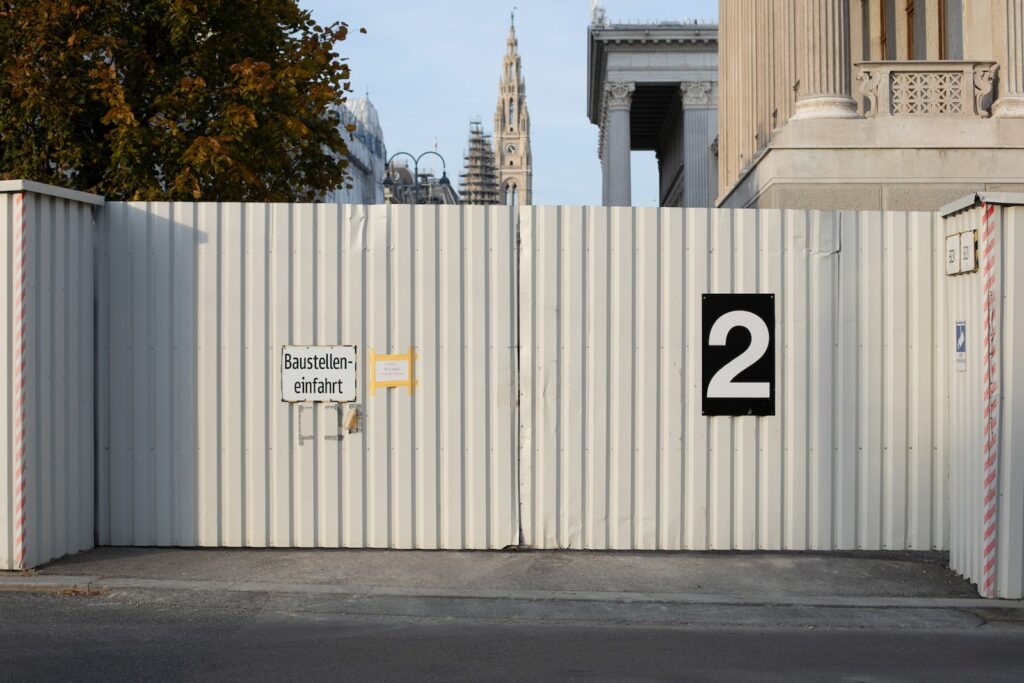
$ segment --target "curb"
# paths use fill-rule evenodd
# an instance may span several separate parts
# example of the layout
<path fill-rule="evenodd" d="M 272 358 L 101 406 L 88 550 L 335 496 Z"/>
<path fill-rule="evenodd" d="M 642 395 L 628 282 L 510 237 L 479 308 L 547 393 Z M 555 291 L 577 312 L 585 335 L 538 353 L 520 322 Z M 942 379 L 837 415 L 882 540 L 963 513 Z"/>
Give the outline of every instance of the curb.
<path fill-rule="evenodd" d="M 486 590 L 387 587 L 371 586 L 201 580 L 181 580 L 50 575 L 26 577 L 0 577 L 0 591 L 39 592 L 73 590 L 95 591 L 104 590 L 154 590 L 241 593 L 270 593 L 394 598 L 398 597 L 415 598 L 625 603 L 749 606 L 891 608 L 938 609 L 987 609 L 996 608 L 1024 611 L 1024 600 L 999 600 L 979 598 L 891 597 L 869 596 L 856 597 L 735 595 L 699 593 L 660 593 L 530 590 L 526 589 Z"/>

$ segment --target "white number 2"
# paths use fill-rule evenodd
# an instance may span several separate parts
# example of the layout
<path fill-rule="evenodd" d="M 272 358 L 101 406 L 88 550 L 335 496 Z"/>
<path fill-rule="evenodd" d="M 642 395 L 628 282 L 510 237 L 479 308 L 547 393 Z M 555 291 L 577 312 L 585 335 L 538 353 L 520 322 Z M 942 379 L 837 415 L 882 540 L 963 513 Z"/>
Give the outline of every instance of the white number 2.
<path fill-rule="evenodd" d="M 738 310 L 725 313 L 715 322 L 710 331 L 708 344 L 712 346 L 724 346 L 730 331 L 736 327 L 745 327 L 751 335 L 751 343 L 745 351 L 720 369 L 710 380 L 707 392 L 707 398 L 770 398 L 770 382 L 734 382 L 735 377 L 759 360 L 768 349 L 770 337 L 769 330 L 764 321 L 752 312 Z"/>

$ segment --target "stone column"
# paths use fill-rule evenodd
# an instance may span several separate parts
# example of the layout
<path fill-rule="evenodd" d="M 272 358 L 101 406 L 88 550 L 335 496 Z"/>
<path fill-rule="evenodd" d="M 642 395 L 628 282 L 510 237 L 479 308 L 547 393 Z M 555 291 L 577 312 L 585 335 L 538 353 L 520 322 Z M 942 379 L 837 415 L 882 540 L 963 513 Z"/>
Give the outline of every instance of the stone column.
<path fill-rule="evenodd" d="M 799 81 L 798 94 L 793 119 L 838 118 L 859 118 L 855 102 L 851 96 L 850 24 L 848 0 L 797 0 L 797 70 Z"/>
<path fill-rule="evenodd" d="M 1000 84 L 1000 96 L 993 106 L 992 111 L 994 117 L 1009 118 L 1024 118 L 1024 0 L 1003 0 L 1004 8 L 996 9 L 995 21 L 1003 36 L 999 58 L 1002 63 L 998 76 Z M 998 26 L 1005 21 L 1003 27 Z"/>
<path fill-rule="evenodd" d="M 608 123 L 606 139 L 606 166 L 608 181 L 607 206 L 631 206 L 631 170 L 630 153 L 631 149 L 630 112 L 632 98 L 636 84 L 624 82 L 610 82 L 605 84 L 605 96 L 608 113 Z"/>
<path fill-rule="evenodd" d="M 683 207 L 713 207 L 716 193 L 711 189 L 712 180 L 709 176 L 711 165 L 709 159 L 712 143 L 717 135 L 717 83 L 709 81 L 697 81 L 680 84 L 682 103 L 683 127 Z"/>

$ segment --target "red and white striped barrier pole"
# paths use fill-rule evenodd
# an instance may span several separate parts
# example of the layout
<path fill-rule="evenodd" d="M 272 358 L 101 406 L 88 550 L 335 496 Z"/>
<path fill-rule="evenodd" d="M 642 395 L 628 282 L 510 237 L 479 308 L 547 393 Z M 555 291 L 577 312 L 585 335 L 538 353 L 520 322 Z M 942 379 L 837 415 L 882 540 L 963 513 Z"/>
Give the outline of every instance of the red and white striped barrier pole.
<path fill-rule="evenodd" d="M 14 195 L 13 274 L 13 308 L 14 312 L 13 329 L 13 399 L 14 411 L 13 420 L 14 430 L 13 439 L 14 453 L 13 472 L 14 494 L 14 567 L 22 570 L 25 566 L 27 546 L 26 523 L 26 404 L 27 362 L 26 345 L 27 287 L 26 199 L 23 193 Z"/>
<path fill-rule="evenodd" d="M 1001 394 L 998 349 L 1000 278 L 998 259 L 998 234 L 996 229 L 995 206 L 982 204 L 983 220 L 981 239 L 981 255 L 983 278 L 984 305 L 983 382 L 984 387 L 983 412 L 983 492 L 982 549 L 982 574 L 980 582 L 981 594 L 986 597 L 996 598 L 997 547 L 998 543 L 998 507 L 1000 420 L 1000 400 Z"/>

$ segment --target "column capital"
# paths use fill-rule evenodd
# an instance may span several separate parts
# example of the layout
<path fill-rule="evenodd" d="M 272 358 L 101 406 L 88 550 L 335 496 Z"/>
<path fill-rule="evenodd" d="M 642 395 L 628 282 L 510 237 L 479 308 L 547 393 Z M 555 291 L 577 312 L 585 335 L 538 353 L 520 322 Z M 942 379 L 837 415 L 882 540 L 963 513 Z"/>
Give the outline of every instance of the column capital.
<path fill-rule="evenodd" d="M 693 81 L 680 83 L 680 90 L 682 101 L 683 108 L 695 108 L 700 107 L 709 108 L 717 105 L 717 84 L 712 81 Z"/>
<path fill-rule="evenodd" d="M 606 82 L 604 90 L 606 105 L 609 109 L 630 109 L 632 97 L 637 85 L 632 82 Z"/>
<path fill-rule="evenodd" d="M 630 192 L 631 180 L 630 153 L 631 149 L 630 124 L 631 117 L 630 106 L 635 87 L 634 83 L 611 82 L 606 84 L 604 90 L 605 107 L 607 112 L 606 138 L 605 143 L 608 190 L 606 199 L 609 206 L 629 206 L 631 202 Z"/>

